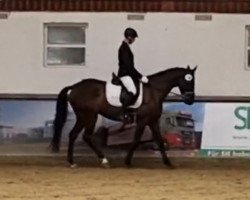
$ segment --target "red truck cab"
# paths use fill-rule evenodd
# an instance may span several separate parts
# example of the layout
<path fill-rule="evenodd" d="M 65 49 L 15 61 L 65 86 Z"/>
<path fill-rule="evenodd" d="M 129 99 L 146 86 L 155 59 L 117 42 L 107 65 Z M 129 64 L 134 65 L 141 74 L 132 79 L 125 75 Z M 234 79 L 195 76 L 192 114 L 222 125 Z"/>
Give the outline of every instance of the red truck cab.
<path fill-rule="evenodd" d="M 160 122 L 161 132 L 162 136 L 164 140 L 168 145 L 170 149 L 195 149 L 196 145 L 195 140 L 195 125 L 194 120 L 191 113 L 187 112 L 179 111 L 181 112 L 167 112 L 162 114 Z"/>

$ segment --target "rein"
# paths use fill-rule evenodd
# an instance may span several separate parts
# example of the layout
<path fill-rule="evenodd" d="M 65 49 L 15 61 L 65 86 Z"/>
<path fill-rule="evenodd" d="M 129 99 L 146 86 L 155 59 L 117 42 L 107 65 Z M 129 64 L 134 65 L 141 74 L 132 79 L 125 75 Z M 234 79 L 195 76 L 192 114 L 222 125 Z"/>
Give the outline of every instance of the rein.
<path fill-rule="evenodd" d="M 173 95 L 178 97 L 185 98 L 186 95 L 195 94 L 192 92 L 185 92 L 185 94 L 178 94 L 174 92 L 170 92 L 169 94 L 173 94 Z"/>

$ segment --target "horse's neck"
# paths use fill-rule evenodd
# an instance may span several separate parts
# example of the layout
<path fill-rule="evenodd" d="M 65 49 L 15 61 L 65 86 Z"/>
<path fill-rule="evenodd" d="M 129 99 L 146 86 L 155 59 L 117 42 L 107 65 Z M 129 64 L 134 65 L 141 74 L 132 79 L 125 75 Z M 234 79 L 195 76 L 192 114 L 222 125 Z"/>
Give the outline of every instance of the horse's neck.
<path fill-rule="evenodd" d="M 163 72 L 153 75 L 149 76 L 149 79 L 152 86 L 158 90 L 162 99 L 164 99 L 169 93 L 173 88 L 177 86 L 177 81 L 180 76 L 180 73 L 176 73 L 176 71 L 172 70 L 170 71 L 166 70 L 165 73 Z"/>

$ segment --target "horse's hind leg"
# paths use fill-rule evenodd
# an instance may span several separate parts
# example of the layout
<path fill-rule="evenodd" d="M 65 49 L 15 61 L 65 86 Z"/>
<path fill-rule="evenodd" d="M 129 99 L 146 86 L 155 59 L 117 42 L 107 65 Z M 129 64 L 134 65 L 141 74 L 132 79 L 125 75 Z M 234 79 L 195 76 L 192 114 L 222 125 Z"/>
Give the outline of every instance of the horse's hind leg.
<path fill-rule="evenodd" d="M 172 168 L 174 168 L 172 164 L 166 154 L 165 149 L 164 143 L 162 139 L 162 137 L 160 133 L 160 128 L 158 122 L 154 122 L 156 123 L 153 123 L 149 125 L 153 135 L 153 137 L 159 148 L 162 156 L 163 163 L 169 167 Z"/>
<path fill-rule="evenodd" d="M 83 136 L 84 141 L 89 145 L 89 146 L 96 154 L 101 161 L 101 162 L 104 167 L 109 167 L 109 163 L 107 159 L 106 159 L 104 155 L 99 148 L 97 148 L 96 144 L 95 146 L 92 140 L 92 135 L 94 131 L 95 125 L 97 120 L 97 116 L 96 114 L 94 115 L 86 114 L 85 117 L 84 121 L 85 123 L 85 130 Z"/>
<path fill-rule="evenodd" d="M 74 126 L 69 135 L 69 139 L 68 152 L 67 159 L 70 164 L 71 167 L 74 167 L 75 165 L 73 156 L 74 150 L 74 145 L 75 141 L 77 138 L 77 137 L 83 128 L 84 126 L 83 122 L 77 118 L 77 120 Z"/>

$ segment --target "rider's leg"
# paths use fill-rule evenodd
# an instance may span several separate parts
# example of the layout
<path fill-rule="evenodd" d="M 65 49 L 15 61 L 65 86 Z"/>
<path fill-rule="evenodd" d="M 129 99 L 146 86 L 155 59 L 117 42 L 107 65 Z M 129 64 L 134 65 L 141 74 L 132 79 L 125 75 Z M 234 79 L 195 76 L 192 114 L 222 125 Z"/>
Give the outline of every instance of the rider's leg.
<path fill-rule="evenodd" d="M 133 123 L 133 116 L 130 111 L 129 113 L 128 107 L 134 103 L 136 99 L 137 89 L 135 85 L 134 81 L 131 77 L 127 76 L 125 76 L 120 78 L 123 85 L 123 89 L 122 89 L 120 101 L 121 101 L 123 110 L 123 114 L 125 123 Z"/>
<path fill-rule="evenodd" d="M 123 98 L 121 98 L 122 107 L 123 111 L 124 123 L 133 123 L 133 114 L 132 116 L 131 112 L 129 112 L 129 108 L 128 108 L 132 101 L 133 101 L 134 95 L 132 93 L 128 92 Z"/>
<path fill-rule="evenodd" d="M 125 76 L 120 78 L 122 82 L 123 86 L 124 85 L 128 92 L 133 93 L 131 94 L 136 95 L 137 90 L 135 86 L 135 84 L 132 78 L 128 76 Z"/>

